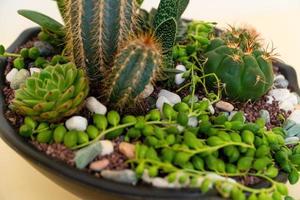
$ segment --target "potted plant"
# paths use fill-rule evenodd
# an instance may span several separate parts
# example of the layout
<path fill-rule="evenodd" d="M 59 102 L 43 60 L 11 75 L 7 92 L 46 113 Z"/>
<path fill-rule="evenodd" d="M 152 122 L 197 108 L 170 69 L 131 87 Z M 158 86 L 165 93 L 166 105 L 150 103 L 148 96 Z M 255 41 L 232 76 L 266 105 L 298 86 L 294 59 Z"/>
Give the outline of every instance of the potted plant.
<path fill-rule="evenodd" d="M 299 90 L 295 73 L 292 68 L 278 61 L 273 51 L 264 49 L 254 29 L 231 27 L 227 30 L 218 30 L 215 23 L 180 19 L 188 4 L 189 0 L 162 0 L 157 8 L 148 12 L 140 8 L 141 1 L 128 0 L 98 1 L 56 0 L 64 21 L 64 25 L 38 12 L 20 9 L 19 14 L 39 24 L 41 28 L 26 30 L 9 49 L 0 46 L 2 83 L 1 108 L 1 137 L 23 155 L 58 173 L 91 187 L 135 198 L 178 199 L 224 198 L 241 199 L 290 199 L 285 183 L 287 179 L 294 185 L 299 179 L 300 152 L 299 137 Z"/>

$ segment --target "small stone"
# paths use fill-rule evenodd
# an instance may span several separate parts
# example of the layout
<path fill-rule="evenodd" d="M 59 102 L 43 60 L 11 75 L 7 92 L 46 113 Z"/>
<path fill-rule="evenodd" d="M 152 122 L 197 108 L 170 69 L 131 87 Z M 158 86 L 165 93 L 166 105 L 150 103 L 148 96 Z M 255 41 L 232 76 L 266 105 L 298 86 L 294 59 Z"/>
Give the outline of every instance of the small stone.
<path fill-rule="evenodd" d="M 157 178 L 153 178 L 152 183 L 152 184 L 154 187 L 163 188 L 175 188 L 175 184 L 171 183 L 169 183 L 165 178 L 155 177 Z"/>
<path fill-rule="evenodd" d="M 42 41 L 37 41 L 35 42 L 34 43 L 34 47 L 38 48 L 39 52 L 40 52 L 40 56 L 45 57 L 49 56 L 55 53 L 55 50 L 52 45 L 51 46 L 48 42 Z"/>
<path fill-rule="evenodd" d="M 89 165 L 89 168 L 94 171 L 100 171 L 106 168 L 109 164 L 110 163 L 108 159 L 103 159 L 101 160 L 100 160 L 93 162 Z"/>
<path fill-rule="evenodd" d="M 267 95 L 266 98 L 267 99 L 266 103 L 268 104 L 272 104 L 274 100 L 274 97 L 269 95 Z"/>
<path fill-rule="evenodd" d="M 150 96 L 153 92 L 154 91 L 154 87 L 151 83 L 147 85 L 146 86 L 144 90 L 141 94 L 141 97 L 145 99 L 146 98 Z"/>
<path fill-rule="evenodd" d="M 297 124 L 293 121 L 289 119 L 287 119 L 284 123 L 283 127 L 286 131 L 287 130 L 296 125 Z"/>
<path fill-rule="evenodd" d="M 158 97 L 159 97 L 163 96 L 168 99 L 170 103 L 175 104 L 180 103 L 181 101 L 181 97 L 177 94 L 164 89 L 163 89 L 159 91 Z"/>
<path fill-rule="evenodd" d="M 275 99 L 276 100 L 280 102 L 281 102 L 288 98 L 290 94 L 290 91 L 287 89 L 274 89 L 269 91 L 269 95 L 273 96 Z"/>
<path fill-rule="evenodd" d="M 259 113 L 260 117 L 264 119 L 266 123 L 269 123 L 270 121 L 270 113 L 266 110 L 260 110 Z"/>
<path fill-rule="evenodd" d="M 124 183 L 131 184 L 135 185 L 136 184 L 138 180 L 135 172 L 131 170 L 125 169 L 127 170 L 121 170 L 117 171 L 113 170 L 105 170 L 101 171 L 101 176 L 104 178 L 118 182 Z"/>
<path fill-rule="evenodd" d="M 41 72 L 41 68 L 31 67 L 33 68 L 29 68 L 31 76 L 32 75 L 35 73 L 40 73 Z"/>
<path fill-rule="evenodd" d="M 29 71 L 25 69 L 20 69 L 22 70 L 18 71 L 12 79 L 10 83 L 10 87 L 15 90 L 20 88 L 20 86 L 24 83 L 25 83 L 26 80 L 30 75 Z"/>
<path fill-rule="evenodd" d="M 274 86 L 277 88 L 287 88 L 289 84 L 289 82 L 285 79 L 278 79 L 274 81 Z"/>
<path fill-rule="evenodd" d="M 197 127 L 199 122 L 197 118 L 198 117 L 189 117 L 188 121 L 188 125 L 192 127 Z"/>
<path fill-rule="evenodd" d="M 119 151 L 128 158 L 131 159 L 135 158 L 135 145 L 125 142 L 121 142 L 119 145 Z"/>
<path fill-rule="evenodd" d="M 141 178 L 145 183 L 149 183 L 149 185 L 152 181 L 154 179 L 149 176 L 149 173 L 147 169 L 145 169 Z"/>
<path fill-rule="evenodd" d="M 290 95 L 284 100 L 288 102 L 289 102 L 294 106 L 298 104 L 298 98 L 296 94 L 294 93 L 290 93 Z"/>
<path fill-rule="evenodd" d="M 96 143 L 90 145 L 79 150 L 75 153 L 75 157 L 74 160 L 77 168 L 82 169 L 84 168 L 93 160 L 99 155 L 101 154 L 102 150 L 102 146 L 100 142 L 96 142 Z"/>
<path fill-rule="evenodd" d="M 219 109 L 227 112 L 232 112 L 234 110 L 234 106 L 231 104 L 227 102 L 220 100 L 222 101 L 217 102 L 215 106 Z"/>
<path fill-rule="evenodd" d="M 285 79 L 285 77 L 281 74 L 279 74 L 274 77 L 274 82 L 280 79 Z"/>
<path fill-rule="evenodd" d="M 11 82 L 18 72 L 19 72 L 18 69 L 14 68 L 12 68 L 8 73 L 6 76 L 6 80 L 7 82 Z"/>
<path fill-rule="evenodd" d="M 291 111 L 294 110 L 294 106 L 291 102 L 287 101 L 284 101 L 279 104 L 279 108 L 283 110 L 289 112 L 287 111 Z"/>
<path fill-rule="evenodd" d="M 109 154 L 113 153 L 114 149 L 113 143 L 109 140 L 102 140 L 98 142 L 100 143 L 102 147 L 101 156 L 109 155 Z"/>
<path fill-rule="evenodd" d="M 299 142 L 300 138 L 299 140 L 299 137 L 288 137 L 290 138 L 286 138 L 285 141 L 285 145 L 295 144 Z"/>
<path fill-rule="evenodd" d="M 296 110 L 292 112 L 288 119 L 293 121 L 298 124 L 300 124 L 300 110 Z"/>
<path fill-rule="evenodd" d="M 300 110 L 300 104 L 296 105 L 295 108 L 294 106 L 295 110 Z"/>
<path fill-rule="evenodd" d="M 185 66 L 181 65 L 177 65 L 176 68 L 176 69 L 184 72 L 180 73 L 179 73 L 175 75 L 175 82 L 177 85 L 181 85 L 185 80 L 185 78 L 183 78 L 184 73 L 186 70 Z"/>
<path fill-rule="evenodd" d="M 86 130 L 88 123 L 87 119 L 81 116 L 74 116 L 70 118 L 65 122 L 65 124 L 68 130 L 86 131 L 84 130 Z"/>
<path fill-rule="evenodd" d="M 158 98 L 156 104 L 156 108 L 158 108 L 161 112 L 164 104 L 165 103 L 166 103 L 172 106 L 175 105 L 171 103 L 166 97 L 162 96 Z"/>
<path fill-rule="evenodd" d="M 93 113 L 104 115 L 106 114 L 107 110 L 106 106 L 101 103 L 94 97 L 88 97 L 85 104 L 88 110 Z"/>
<path fill-rule="evenodd" d="M 286 129 L 287 135 L 288 137 L 297 136 L 299 137 L 300 135 L 300 124 L 295 124 L 295 125 L 291 127 L 287 130 Z"/>

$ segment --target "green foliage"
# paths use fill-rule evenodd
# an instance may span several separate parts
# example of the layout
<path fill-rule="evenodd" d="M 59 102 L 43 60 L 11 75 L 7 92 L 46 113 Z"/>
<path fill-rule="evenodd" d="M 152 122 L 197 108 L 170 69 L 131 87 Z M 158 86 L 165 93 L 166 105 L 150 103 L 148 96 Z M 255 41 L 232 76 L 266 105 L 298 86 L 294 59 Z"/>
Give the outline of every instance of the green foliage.
<path fill-rule="evenodd" d="M 65 34 L 64 28 L 62 24 L 51 18 L 50 17 L 38 12 L 29 10 L 18 10 L 18 13 L 21 15 L 34 22 L 41 26 L 42 28 L 47 30 L 60 36 L 64 36 Z"/>
<path fill-rule="evenodd" d="M 234 30 L 225 33 L 223 37 L 212 40 L 205 55 L 208 59 L 204 69 L 206 74 L 215 73 L 218 77 L 225 85 L 224 92 L 228 97 L 235 100 L 246 101 L 250 99 L 252 100 L 256 100 L 266 93 L 272 85 L 273 79 L 272 58 L 269 53 L 263 52 L 257 41 L 257 36 L 244 29 L 238 31 Z M 208 78 L 207 80 L 211 88 L 214 87 L 215 80 Z"/>
<path fill-rule="evenodd" d="M 11 108 L 21 115 L 29 116 L 38 121 L 57 121 L 63 118 L 71 115 L 75 113 L 80 109 L 83 102 L 88 93 L 89 89 L 87 77 L 82 69 L 77 69 L 75 65 L 68 63 L 68 64 L 52 66 L 47 66 L 42 72 L 33 74 L 20 89 L 16 90 L 15 97 L 11 104 Z"/>

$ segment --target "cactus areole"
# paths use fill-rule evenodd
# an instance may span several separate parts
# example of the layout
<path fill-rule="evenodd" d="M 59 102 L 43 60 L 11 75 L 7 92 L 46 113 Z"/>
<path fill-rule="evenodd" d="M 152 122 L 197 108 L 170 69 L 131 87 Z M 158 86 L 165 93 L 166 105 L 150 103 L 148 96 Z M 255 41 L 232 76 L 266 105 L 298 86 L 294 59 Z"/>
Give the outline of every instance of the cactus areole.
<path fill-rule="evenodd" d="M 273 74 L 271 58 L 265 53 L 258 49 L 254 49 L 249 46 L 246 48 L 239 47 L 239 44 L 225 42 L 224 40 L 218 38 L 211 41 L 211 43 L 206 54 L 207 62 L 204 69 L 206 74 L 215 73 L 224 85 L 224 91 L 225 95 L 234 100 L 244 101 L 251 100 L 257 100 L 267 92 L 272 85 L 274 76 Z M 207 79 L 211 87 L 213 87 L 215 79 Z"/>

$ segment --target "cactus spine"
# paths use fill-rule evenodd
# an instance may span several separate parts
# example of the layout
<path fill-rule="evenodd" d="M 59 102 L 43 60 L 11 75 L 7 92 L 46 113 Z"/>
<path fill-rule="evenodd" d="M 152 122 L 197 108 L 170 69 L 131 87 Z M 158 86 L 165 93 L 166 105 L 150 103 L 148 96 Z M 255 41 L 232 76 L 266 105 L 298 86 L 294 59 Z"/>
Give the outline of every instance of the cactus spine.
<path fill-rule="evenodd" d="M 160 68 L 162 61 L 162 50 L 159 42 L 151 35 L 144 35 L 142 36 L 135 37 L 127 42 L 118 55 L 116 56 L 115 63 L 111 71 L 107 80 L 106 87 L 106 96 L 108 97 L 107 101 L 114 107 L 118 109 L 122 109 L 130 103 L 140 99 L 140 95 L 144 90 L 146 85 L 155 81 L 159 76 L 161 71 Z"/>
<path fill-rule="evenodd" d="M 114 57 L 120 45 L 128 36 L 135 24 L 136 18 L 136 12 L 137 6 L 135 0 L 64 0 L 65 7 L 63 5 L 62 13 L 66 26 L 66 31 L 67 49 L 73 62 L 78 66 L 86 68 L 88 74 L 91 79 L 98 78 L 101 72 L 108 68 L 112 65 Z"/>

